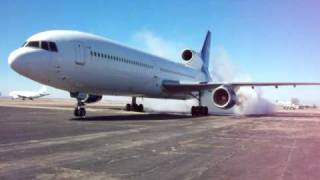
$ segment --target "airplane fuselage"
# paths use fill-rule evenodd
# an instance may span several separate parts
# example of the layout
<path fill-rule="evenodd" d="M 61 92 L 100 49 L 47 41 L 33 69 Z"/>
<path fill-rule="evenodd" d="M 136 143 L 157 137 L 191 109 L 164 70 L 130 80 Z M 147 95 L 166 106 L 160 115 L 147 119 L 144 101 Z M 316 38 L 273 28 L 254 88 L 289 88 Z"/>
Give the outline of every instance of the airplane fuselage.
<path fill-rule="evenodd" d="M 17 70 L 21 74 L 41 83 L 71 92 L 80 92 L 98 95 L 117 95 L 140 96 L 158 98 L 186 99 L 191 97 L 190 94 L 178 93 L 167 93 L 161 86 L 162 81 L 197 82 L 206 80 L 202 71 L 190 67 L 182 63 L 178 63 L 131 48 L 95 35 L 74 31 L 48 31 L 34 35 L 27 40 L 26 45 L 12 52 L 9 58 L 12 68 Z M 57 48 L 56 51 L 47 50 L 42 47 L 42 42 L 54 42 Z M 35 46 L 27 46 L 31 42 L 39 42 L 39 47 Z"/>

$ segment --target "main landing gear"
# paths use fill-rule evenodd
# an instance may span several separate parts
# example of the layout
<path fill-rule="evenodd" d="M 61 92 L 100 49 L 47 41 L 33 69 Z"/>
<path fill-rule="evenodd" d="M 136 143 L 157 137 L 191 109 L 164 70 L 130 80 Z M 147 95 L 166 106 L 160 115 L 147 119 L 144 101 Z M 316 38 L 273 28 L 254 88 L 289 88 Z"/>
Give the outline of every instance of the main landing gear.
<path fill-rule="evenodd" d="M 191 111 L 192 116 L 208 116 L 208 107 L 206 106 L 192 106 Z"/>
<path fill-rule="evenodd" d="M 77 105 L 75 109 L 74 110 L 74 116 L 78 117 L 85 118 L 86 114 L 85 103 L 83 102 L 79 99 L 77 99 Z"/>
<path fill-rule="evenodd" d="M 198 104 L 200 105 L 196 106 L 192 106 L 191 111 L 191 115 L 194 116 L 208 116 L 208 107 L 206 106 L 202 106 L 201 103 L 202 105 L 201 100 L 201 92 L 199 92 L 198 96 L 193 96 L 198 100 Z"/>
<path fill-rule="evenodd" d="M 131 111 L 140 112 L 144 112 L 144 108 L 142 104 L 139 104 L 139 106 L 136 102 L 136 97 L 132 97 L 132 101 L 131 104 L 126 104 L 126 111 Z"/>

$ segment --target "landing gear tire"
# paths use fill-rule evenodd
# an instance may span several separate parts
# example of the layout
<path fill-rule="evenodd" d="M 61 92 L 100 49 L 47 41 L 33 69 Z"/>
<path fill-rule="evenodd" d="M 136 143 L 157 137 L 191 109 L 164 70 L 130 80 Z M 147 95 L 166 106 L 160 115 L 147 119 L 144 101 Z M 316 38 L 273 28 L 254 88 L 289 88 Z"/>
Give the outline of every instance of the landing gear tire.
<path fill-rule="evenodd" d="M 82 107 L 76 107 L 74 110 L 73 115 L 77 117 L 85 118 L 87 113 L 86 108 Z"/>
<path fill-rule="evenodd" d="M 204 106 L 192 106 L 191 111 L 192 116 L 208 116 L 208 107 Z"/>
<path fill-rule="evenodd" d="M 80 109 L 79 113 L 81 118 L 85 118 L 86 114 L 86 109 L 84 108 L 80 108 Z"/>
<path fill-rule="evenodd" d="M 138 109 L 138 112 L 144 112 L 144 108 L 142 104 L 139 104 L 138 107 L 137 111 Z"/>
<path fill-rule="evenodd" d="M 74 116 L 78 117 L 79 115 L 79 113 L 78 108 L 75 108 L 74 111 Z"/>
<path fill-rule="evenodd" d="M 76 107 L 74 111 L 74 116 L 78 117 L 85 118 L 86 114 L 86 109 L 83 107 Z"/>
<path fill-rule="evenodd" d="M 142 104 L 137 105 L 137 104 L 132 105 L 130 104 L 126 104 L 126 109 L 125 107 L 126 111 L 144 112 L 144 108 Z"/>
<path fill-rule="evenodd" d="M 131 111 L 131 105 L 130 104 L 126 104 L 126 111 Z"/>

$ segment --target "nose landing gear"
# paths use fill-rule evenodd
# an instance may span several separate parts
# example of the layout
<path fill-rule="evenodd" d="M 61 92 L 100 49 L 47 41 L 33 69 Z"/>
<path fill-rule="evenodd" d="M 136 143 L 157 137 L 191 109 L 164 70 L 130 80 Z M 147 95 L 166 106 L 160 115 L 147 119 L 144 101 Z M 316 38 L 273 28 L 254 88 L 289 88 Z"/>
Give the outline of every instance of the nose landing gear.
<path fill-rule="evenodd" d="M 79 99 L 77 99 L 78 103 L 77 101 L 77 105 L 75 109 L 74 110 L 74 116 L 78 117 L 85 118 L 86 114 L 85 103 L 83 102 Z"/>
<path fill-rule="evenodd" d="M 77 102 L 76 106 L 74 110 L 74 116 L 76 117 L 85 118 L 86 116 L 85 102 L 84 102 L 87 96 L 87 94 L 83 93 L 77 93 L 79 92 L 74 93 L 70 92 L 70 96 L 77 99 Z"/>

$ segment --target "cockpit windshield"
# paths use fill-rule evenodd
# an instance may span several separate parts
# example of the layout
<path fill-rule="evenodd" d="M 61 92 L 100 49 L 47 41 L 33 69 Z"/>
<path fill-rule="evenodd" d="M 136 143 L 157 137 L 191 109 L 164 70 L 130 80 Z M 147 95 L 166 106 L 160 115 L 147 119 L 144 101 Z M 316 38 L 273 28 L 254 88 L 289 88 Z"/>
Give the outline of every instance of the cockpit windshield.
<path fill-rule="evenodd" d="M 46 41 L 27 41 L 29 42 L 25 42 L 22 46 L 23 47 L 27 47 L 40 48 L 45 50 L 54 52 L 58 52 L 58 50 L 56 44 L 57 43 Z"/>

